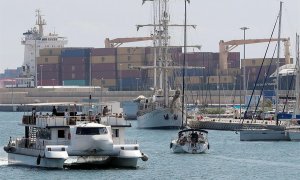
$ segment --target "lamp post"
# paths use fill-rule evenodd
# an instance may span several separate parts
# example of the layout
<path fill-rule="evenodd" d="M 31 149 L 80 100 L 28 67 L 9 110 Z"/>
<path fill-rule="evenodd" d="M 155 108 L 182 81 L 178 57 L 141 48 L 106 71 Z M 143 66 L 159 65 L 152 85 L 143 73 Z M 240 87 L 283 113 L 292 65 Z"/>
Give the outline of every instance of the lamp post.
<path fill-rule="evenodd" d="M 120 73 L 120 91 L 122 91 L 122 73 L 121 75 L 122 69 L 122 64 L 120 64 L 120 71 L 119 69 Z"/>
<path fill-rule="evenodd" d="M 247 91 L 246 80 L 246 74 L 245 59 L 245 42 L 244 43 L 244 48 L 243 46 L 244 50 L 244 56 L 243 71 L 243 88 L 245 92 L 245 95 L 247 95 Z M 243 34 L 244 40 L 245 41 L 245 39 L 246 33 L 245 35 L 246 30 L 250 29 L 247 27 L 242 27 L 239 29 L 243 30 Z"/>
<path fill-rule="evenodd" d="M 42 78 L 43 80 L 42 71 L 43 65 L 40 65 L 41 71 L 41 76 L 40 83 L 42 87 Z"/>
<path fill-rule="evenodd" d="M 52 85 L 54 89 L 54 80 L 56 79 L 51 79 L 52 81 Z"/>
<path fill-rule="evenodd" d="M 138 92 L 138 82 L 140 78 L 136 78 L 136 89 Z"/>

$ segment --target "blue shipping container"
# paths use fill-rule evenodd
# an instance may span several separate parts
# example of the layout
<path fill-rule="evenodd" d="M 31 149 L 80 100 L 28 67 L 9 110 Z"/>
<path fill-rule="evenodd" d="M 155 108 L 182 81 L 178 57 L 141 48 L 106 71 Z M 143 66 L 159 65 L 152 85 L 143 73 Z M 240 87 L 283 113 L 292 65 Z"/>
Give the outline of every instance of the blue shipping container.
<path fill-rule="evenodd" d="M 61 57 L 89 57 L 90 55 L 91 49 L 63 49 L 62 52 Z"/>

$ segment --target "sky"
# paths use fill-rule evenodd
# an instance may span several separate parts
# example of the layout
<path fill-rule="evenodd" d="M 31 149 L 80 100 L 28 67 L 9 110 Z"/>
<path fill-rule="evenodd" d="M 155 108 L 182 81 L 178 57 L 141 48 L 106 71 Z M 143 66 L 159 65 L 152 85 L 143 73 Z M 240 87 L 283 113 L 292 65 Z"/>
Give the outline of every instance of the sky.
<path fill-rule="evenodd" d="M 65 47 L 85 47 L 104 48 L 104 38 L 111 39 L 125 37 L 142 37 L 149 36 L 153 29 L 149 27 L 142 28 L 137 32 L 136 25 L 153 23 L 153 15 L 151 2 L 147 2 L 142 6 L 142 0 L 27 0 L 0 0 L 0 73 L 3 73 L 5 69 L 9 69 L 18 67 L 22 65 L 24 58 L 24 47 L 20 42 L 24 32 L 35 26 L 35 10 L 40 9 L 47 23 L 44 33 L 56 32 L 61 36 L 68 37 L 68 43 Z M 196 29 L 188 29 L 187 41 L 188 45 L 202 45 L 201 52 L 218 52 L 219 48 L 218 45 L 220 40 L 227 41 L 237 39 L 243 39 L 243 32 L 240 28 L 245 26 L 251 28 L 246 31 L 246 39 L 270 38 L 275 21 L 279 11 L 280 0 L 190 0 L 190 4 L 187 5 L 187 23 L 197 25 Z M 282 22 L 281 31 L 281 37 L 291 37 L 291 56 L 295 56 L 295 33 L 300 34 L 300 0 L 283 0 Z M 184 24 L 184 0 L 169 0 L 170 4 L 171 23 L 178 24 Z M 261 44 L 252 44 L 246 46 L 246 58 L 256 58 L 264 56 L 267 43 Z M 171 42 L 174 45 L 183 45 L 183 28 L 170 28 Z M 122 46 L 151 46 L 151 42 L 140 42 L 138 43 L 127 43 Z M 243 57 L 243 46 L 239 46 L 232 51 L 241 52 L 241 57 Z M 277 29 L 273 36 L 274 38 L 278 37 Z M 283 46 L 281 49 L 281 55 L 283 55 Z M 194 49 L 188 49 L 191 51 L 199 51 Z M 268 53 L 269 58 L 272 53 Z"/>

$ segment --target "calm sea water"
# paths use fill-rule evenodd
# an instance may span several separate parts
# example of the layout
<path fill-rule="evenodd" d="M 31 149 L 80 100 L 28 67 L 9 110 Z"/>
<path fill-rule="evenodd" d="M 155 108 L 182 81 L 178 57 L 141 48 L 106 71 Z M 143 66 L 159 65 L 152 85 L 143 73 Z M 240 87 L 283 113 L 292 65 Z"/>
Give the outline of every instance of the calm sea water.
<path fill-rule="evenodd" d="M 10 136 L 23 136 L 23 127 L 17 125 L 20 121 L 23 113 L 0 112 L 0 147 L 0 179 L 64 179 L 83 179 L 162 179 L 244 179 L 290 179 L 288 180 L 300 179 L 300 142 L 243 142 L 239 141 L 239 135 L 231 131 L 209 131 L 210 152 L 207 154 L 173 154 L 169 148 L 169 144 L 171 139 L 176 136 L 177 130 L 144 130 L 136 128 L 136 121 L 131 121 L 133 126 L 127 129 L 127 139 L 137 139 L 143 152 L 149 156 L 148 162 L 139 161 L 139 168 L 135 169 L 114 169 L 72 170 L 68 169 L 62 170 L 49 170 L 36 168 L 12 166 L 7 166 L 7 155 L 2 147 L 6 145 Z"/>

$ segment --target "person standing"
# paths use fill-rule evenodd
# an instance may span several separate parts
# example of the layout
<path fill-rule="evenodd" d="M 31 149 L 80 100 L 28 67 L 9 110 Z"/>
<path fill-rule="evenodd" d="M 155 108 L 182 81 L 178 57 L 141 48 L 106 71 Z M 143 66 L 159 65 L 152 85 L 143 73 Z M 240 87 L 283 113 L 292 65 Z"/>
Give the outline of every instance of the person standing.
<path fill-rule="evenodd" d="M 57 114 L 57 110 L 55 106 L 53 106 L 52 112 L 52 116 L 56 116 Z"/>

